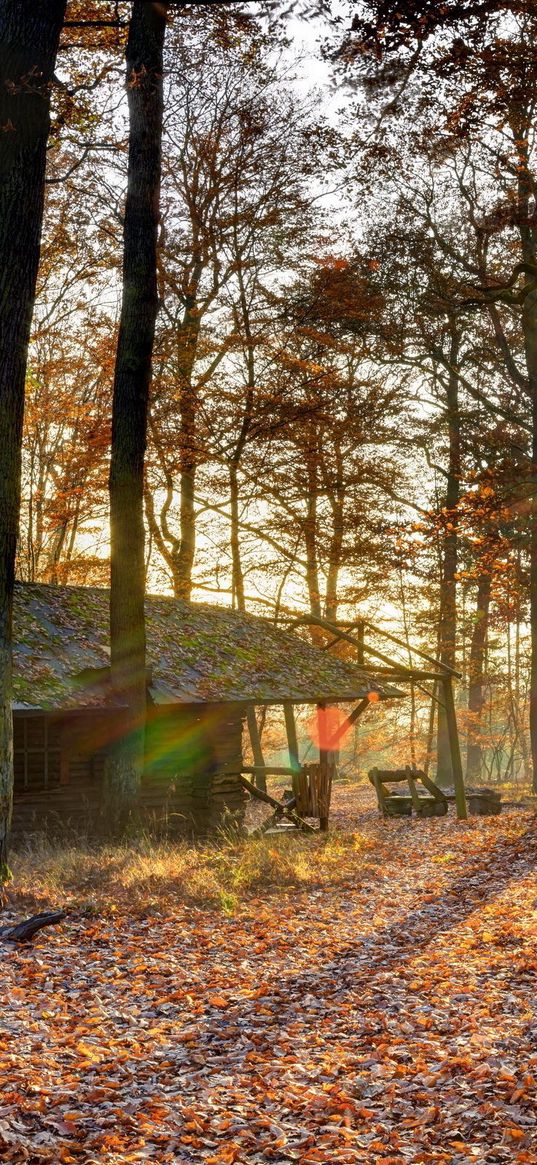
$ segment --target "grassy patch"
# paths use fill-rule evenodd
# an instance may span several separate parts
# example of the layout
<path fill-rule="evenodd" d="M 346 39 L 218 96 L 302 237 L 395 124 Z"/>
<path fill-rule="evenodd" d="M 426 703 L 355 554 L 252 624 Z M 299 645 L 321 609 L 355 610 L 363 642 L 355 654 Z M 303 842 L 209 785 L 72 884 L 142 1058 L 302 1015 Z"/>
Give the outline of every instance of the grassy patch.
<path fill-rule="evenodd" d="M 12 856 L 13 879 L 8 890 L 9 905 L 42 908 L 44 904 L 99 911 L 124 907 L 137 910 L 152 910 L 181 904 L 195 904 L 233 914 L 250 895 L 261 890 L 280 891 L 290 888 L 335 884 L 356 875 L 358 866 L 365 864 L 365 854 L 371 847 L 371 841 L 356 833 L 314 837 L 276 837 L 234 840 L 223 840 L 218 844 L 195 845 L 186 843 L 160 844 L 146 840 L 127 846 L 52 845 L 41 843 Z"/>

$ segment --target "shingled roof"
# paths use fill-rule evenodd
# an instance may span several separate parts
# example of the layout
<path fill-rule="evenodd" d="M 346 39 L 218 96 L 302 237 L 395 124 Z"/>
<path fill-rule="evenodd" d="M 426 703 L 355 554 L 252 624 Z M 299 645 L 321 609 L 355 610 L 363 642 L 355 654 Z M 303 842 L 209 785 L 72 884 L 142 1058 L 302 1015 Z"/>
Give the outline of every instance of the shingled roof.
<path fill-rule="evenodd" d="M 362 671 L 319 650 L 294 633 L 279 630 L 270 621 L 221 607 L 191 603 L 160 596 L 146 598 L 148 660 L 151 696 L 156 703 L 190 703 L 252 701 L 259 703 L 341 701 L 364 698 L 374 691 L 382 699 L 402 694 L 394 689 L 379 685 Z M 88 683 L 88 677 L 105 676 L 109 665 L 108 622 L 109 593 L 106 589 L 19 583 L 16 587 L 14 615 L 14 698 L 16 707 L 57 709 L 107 705 L 106 683 Z"/>

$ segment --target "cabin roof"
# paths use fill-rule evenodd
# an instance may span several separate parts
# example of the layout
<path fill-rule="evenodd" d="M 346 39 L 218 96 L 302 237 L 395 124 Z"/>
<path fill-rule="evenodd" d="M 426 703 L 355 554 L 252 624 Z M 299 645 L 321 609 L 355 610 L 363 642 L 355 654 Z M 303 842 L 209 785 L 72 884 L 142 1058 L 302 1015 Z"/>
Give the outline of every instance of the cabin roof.
<path fill-rule="evenodd" d="M 395 688 L 375 682 L 365 672 L 311 645 L 296 633 L 278 629 L 267 619 L 212 605 L 189 603 L 168 597 L 151 596 L 146 599 L 147 657 L 151 697 L 156 704 L 241 702 L 280 703 L 285 700 L 302 703 L 361 699 L 374 692 L 381 699 L 402 695 Z M 14 620 L 14 697 L 16 710 L 104 707 L 111 702 L 107 680 L 110 654 L 108 639 L 108 589 L 19 583 L 15 587 Z"/>

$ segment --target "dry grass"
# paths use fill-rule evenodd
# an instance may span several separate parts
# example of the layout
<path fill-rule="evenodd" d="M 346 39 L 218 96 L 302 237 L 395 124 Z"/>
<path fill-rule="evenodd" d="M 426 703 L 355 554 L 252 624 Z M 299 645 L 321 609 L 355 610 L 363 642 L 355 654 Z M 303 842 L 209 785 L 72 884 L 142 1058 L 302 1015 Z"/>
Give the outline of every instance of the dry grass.
<path fill-rule="evenodd" d="M 322 837 L 290 836 L 243 839 L 222 839 L 217 843 L 202 845 L 153 843 L 147 838 L 128 846 L 92 847 L 88 845 L 54 846 L 42 843 L 12 856 L 13 880 L 7 892 L 8 906 L 36 909 L 50 906 L 99 911 L 123 909 L 151 912 L 182 904 L 194 904 L 234 914 L 242 901 L 261 889 L 277 892 L 293 886 L 305 888 L 346 880 L 352 867 L 355 876 L 357 855 L 366 855 L 372 844 L 360 834 L 337 834 Z"/>
<path fill-rule="evenodd" d="M 376 876 L 386 838 L 370 785 L 349 784 L 335 786 L 331 820 L 333 833 L 311 836 L 297 835 L 239 839 L 234 834 L 206 844 L 162 843 L 145 836 L 127 845 L 93 845 L 77 842 L 59 845 L 36 842 L 12 856 L 13 879 L 7 890 L 6 905 L 16 912 L 54 907 L 105 913 L 116 910 L 143 913 L 173 912 L 178 906 L 195 906 L 231 914 L 240 910 L 243 903 L 260 893 L 288 895 L 292 888 L 303 891 L 329 886 L 336 889 Z M 388 826 L 392 859 L 409 860 L 405 848 L 420 838 L 423 843 L 440 823 L 404 823 Z M 248 808 L 248 826 L 256 826 L 268 815 L 265 807 L 255 805 Z M 501 790 L 507 799 L 521 791 L 505 787 Z M 474 825 L 485 819 L 474 819 Z"/>

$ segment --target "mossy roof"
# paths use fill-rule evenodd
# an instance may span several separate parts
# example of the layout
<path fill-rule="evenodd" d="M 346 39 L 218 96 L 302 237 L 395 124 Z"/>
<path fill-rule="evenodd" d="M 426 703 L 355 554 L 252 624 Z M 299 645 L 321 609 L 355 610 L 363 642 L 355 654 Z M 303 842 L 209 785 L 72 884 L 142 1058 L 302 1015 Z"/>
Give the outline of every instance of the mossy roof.
<path fill-rule="evenodd" d="M 147 650 L 151 694 L 156 703 L 256 702 L 261 703 L 336 701 L 360 699 L 375 691 L 382 700 L 401 693 L 375 682 L 366 673 L 314 647 L 294 632 L 284 632 L 265 619 L 212 605 L 189 603 L 157 595 L 146 600 Z M 109 592 L 105 589 L 20 583 L 16 585 L 14 615 L 14 706 L 52 709 L 109 704 L 107 684 L 102 682 L 109 664 L 108 619 Z"/>

